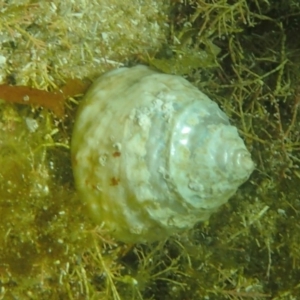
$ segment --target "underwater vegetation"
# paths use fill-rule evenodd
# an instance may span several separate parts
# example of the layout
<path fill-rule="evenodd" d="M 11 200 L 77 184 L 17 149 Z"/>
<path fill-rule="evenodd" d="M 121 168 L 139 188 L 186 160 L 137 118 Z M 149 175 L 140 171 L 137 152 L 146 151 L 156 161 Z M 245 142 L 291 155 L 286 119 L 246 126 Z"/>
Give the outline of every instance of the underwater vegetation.
<path fill-rule="evenodd" d="M 299 115 L 300 93 L 300 40 L 296 37 L 300 29 L 300 3 L 295 0 L 234 0 L 131 1 L 102 0 L 94 1 L 51 1 L 7 1 L 0 4 L 0 268 L 0 299 L 135 299 L 140 300 L 189 299 L 256 299 L 291 300 L 300 298 L 300 198 L 299 194 L 300 172 L 300 128 Z M 218 104 L 238 129 L 256 165 L 254 172 L 233 197 L 204 223 L 198 223 L 193 229 L 152 244 L 131 244 L 118 242 L 111 237 L 104 226 L 93 224 L 75 189 L 70 157 L 70 140 L 77 107 L 87 86 L 86 77 L 92 81 L 103 72 L 122 65 L 132 65 L 144 63 L 160 71 L 185 77 Z M 62 93 L 63 111 L 56 104 L 45 107 L 47 95 L 51 96 Z M 28 101 L 29 91 L 34 93 L 34 102 Z M 74 79 L 81 83 L 68 85 Z M 63 86 L 71 87 L 64 93 Z"/>

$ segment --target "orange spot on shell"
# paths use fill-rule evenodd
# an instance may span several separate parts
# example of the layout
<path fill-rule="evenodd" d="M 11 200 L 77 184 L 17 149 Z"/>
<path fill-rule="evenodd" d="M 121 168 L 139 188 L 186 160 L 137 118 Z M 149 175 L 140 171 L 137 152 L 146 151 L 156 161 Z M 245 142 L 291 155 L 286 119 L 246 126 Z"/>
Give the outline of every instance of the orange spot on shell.
<path fill-rule="evenodd" d="M 113 186 L 117 186 L 119 184 L 120 180 L 119 178 L 112 177 L 111 180 L 110 185 Z"/>

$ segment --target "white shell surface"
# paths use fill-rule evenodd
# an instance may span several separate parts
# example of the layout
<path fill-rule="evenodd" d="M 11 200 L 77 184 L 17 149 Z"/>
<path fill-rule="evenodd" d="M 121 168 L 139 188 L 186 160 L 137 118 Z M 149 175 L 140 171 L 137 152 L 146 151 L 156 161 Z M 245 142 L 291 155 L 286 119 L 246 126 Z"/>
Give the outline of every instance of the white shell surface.
<path fill-rule="evenodd" d="M 231 126 L 227 117 L 214 102 L 182 77 L 158 73 L 144 66 L 137 66 L 132 68 L 122 68 L 111 71 L 100 77 L 92 86 L 86 95 L 79 109 L 74 127 L 71 150 L 75 182 L 81 198 L 87 206 L 95 221 L 106 226 L 117 239 L 126 242 L 150 242 L 164 238 L 172 234 L 192 227 L 196 222 L 206 220 L 217 208 L 228 200 L 242 183 L 247 180 L 254 167 L 251 157 L 235 127 Z"/>

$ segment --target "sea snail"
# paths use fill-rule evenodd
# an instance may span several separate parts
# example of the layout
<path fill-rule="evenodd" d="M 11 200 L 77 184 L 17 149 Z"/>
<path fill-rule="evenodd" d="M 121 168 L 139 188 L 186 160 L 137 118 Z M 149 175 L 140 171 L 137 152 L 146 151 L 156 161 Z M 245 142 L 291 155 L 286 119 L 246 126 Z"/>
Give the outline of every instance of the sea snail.
<path fill-rule="evenodd" d="M 71 146 L 74 177 L 78 193 L 96 222 L 103 223 L 116 239 L 126 242 L 150 242 L 162 239 L 170 235 L 192 227 L 196 222 L 205 220 L 234 194 L 239 186 L 247 180 L 254 168 L 251 157 L 235 127 L 230 125 L 228 118 L 213 101 L 182 77 L 159 73 L 145 66 L 140 65 L 130 68 L 121 68 L 108 72 L 95 81 L 87 93 L 80 107 L 75 121 Z"/>

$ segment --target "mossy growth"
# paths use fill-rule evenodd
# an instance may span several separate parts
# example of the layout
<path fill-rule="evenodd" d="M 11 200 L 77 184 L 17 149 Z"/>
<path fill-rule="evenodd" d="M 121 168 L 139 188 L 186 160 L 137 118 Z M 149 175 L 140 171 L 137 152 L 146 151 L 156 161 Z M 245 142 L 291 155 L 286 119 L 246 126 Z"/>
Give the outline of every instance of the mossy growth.
<path fill-rule="evenodd" d="M 67 102 L 65 118 L 58 118 L 50 111 L 1 102 L 0 113 L 0 299 L 150 299 L 207 299 L 211 300 L 234 299 L 298 299 L 300 295 L 300 223 L 299 219 L 300 205 L 299 191 L 300 135 L 299 105 L 300 101 L 300 40 L 296 38 L 300 29 L 300 6 L 297 0 L 213 0 L 170 1 L 169 6 L 162 6 L 169 18 L 153 13 L 147 17 L 151 26 L 143 34 L 157 32 L 157 24 L 164 24 L 168 35 L 164 39 L 161 31 L 153 47 L 147 38 L 133 45 L 131 37 L 110 38 L 108 30 L 120 30 L 108 21 L 102 36 L 101 54 L 107 65 L 100 67 L 101 71 L 112 67 L 110 63 L 120 64 L 125 61 L 144 62 L 164 72 L 185 76 L 218 103 L 238 128 L 256 164 L 256 168 L 249 180 L 239 190 L 235 196 L 205 223 L 198 224 L 193 230 L 153 245 L 126 245 L 113 240 L 101 225 L 95 226 L 88 217 L 74 189 L 69 153 L 69 146 L 78 97 Z M 0 71 L 0 75 L 8 82 L 12 76 L 17 83 L 40 88 L 55 89 L 73 75 L 81 79 L 95 76 L 96 46 L 87 39 L 80 50 L 72 47 L 79 38 L 84 38 L 84 25 L 76 31 L 74 13 L 77 19 L 84 12 L 82 3 L 69 9 L 68 5 L 50 4 L 24 0 L 22 6 L 0 7 L 4 22 L 1 23 L 3 55 L 8 55 L 5 72 Z M 44 22 L 30 12 L 45 8 L 48 4 L 50 8 L 44 16 L 50 22 L 49 33 L 46 37 L 39 33 Z M 56 29 L 59 33 L 59 50 L 55 58 L 53 48 L 43 48 L 50 41 L 55 45 Z M 61 57 L 67 50 L 75 64 L 66 67 Z M 132 4 L 128 8 L 131 19 L 137 13 Z M 35 61 L 26 67 L 22 65 L 27 56 Z M 53 19 L 53 10 L 58 16 L 61 10 L 67 17 Z M 19 43 L 10 41 L 9 35 L 20 37 Z M 23 45 L 24 55 L 13 59 Z M 118 8 L 117 2 L 111 1 L 113 9 Z M 146 14 L 146 6 L 138 10 Z M 24 51 L 29 44 L 32 51 Z M 120 18 L 126 18 L 120 10 Z"/>

